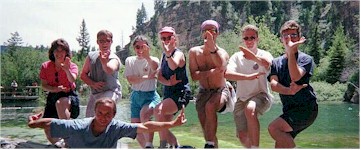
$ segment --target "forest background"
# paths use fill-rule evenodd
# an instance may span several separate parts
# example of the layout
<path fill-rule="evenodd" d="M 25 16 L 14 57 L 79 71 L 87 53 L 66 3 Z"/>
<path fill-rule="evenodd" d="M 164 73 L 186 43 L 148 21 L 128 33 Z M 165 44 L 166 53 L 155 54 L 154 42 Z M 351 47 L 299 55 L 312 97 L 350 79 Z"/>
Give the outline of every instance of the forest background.
<path fill-rule="evenodd" d="M 231 55 L 238 51 L 241 38 L 239 32 L 243 25 L 250 23 L 259 26 L 260 39 L 259 48 L 267 50 L 276 58 L 283 53 L 283 47 L 279 40 L 279 29 L 284 22 L 291 19 L 297 20 L 302 25 L 302 33 L 308 40 L 300 47 L 302 51 L 311 55 L 314 59 L 317 66 L 313 75 L 311 84 L 317 93 L 318 101 L 350 101 L 358 104 L 359 82 L 359 34 L 360 24 L 359 1 L 174 1 L 154 0 L 154 15 L 148 20 L 144 5 L 139 8 L 135 19 L 136 25 L 133 29 L 134 33 L 130 36 L 131 40 L 138 35 L 146 35 L 151 42 L 151 55 L 160 58 L 162 53 L 157 32 L 164 26 L 171 26 L 175 28 L 179 39 L 179 47 L 188 57 L 188 50 L 193 46 L 202 45 L 200 25 L 204 20 L 211 19 L 218 21 L 221 25 L 220 34 L 217 40 L 218 45 L 224 48 Z M 49 46 L 22 46 L 23 40 L 18 32 L 14 31 L 5 44 L 5 49 L 1 51 L 1 87 L 8 87 L 13 80 L 17 81 L 20 87 L 30 85 L 34 83 L 40 83 L 39 74 L 41 63 L 48 60 L 48 53 Z M 81 71 L 87 52 L 97 50 L 97 46 L 89 45 L 89 35 L 86 25 L 86 20 L 81 20 L 79 35 L 77 39 L 82 49 L 74 50 L 72 61 L 76 63 Z M 130 42 L 123 47 L 114 45 L 117 54 L 121 59 L 123 63 L 128 56 L 135 54 Z M 86 100 L 90 89 L 77 77 L 77 89 L 81 95 L 82 105 L 86 105 Z M 124 66 L 120 70 L 120 79 L 123 89 L 123 98 L 127 98 L 131 92 L 129 84 L 123 76 Z M 192 92 L 196 94 L 198 85 L 190 79 Z M 161 87 L 159 83 L 157 91 L 162 94 Z M 279 102 L 278 94 L 273 94 Z"/>

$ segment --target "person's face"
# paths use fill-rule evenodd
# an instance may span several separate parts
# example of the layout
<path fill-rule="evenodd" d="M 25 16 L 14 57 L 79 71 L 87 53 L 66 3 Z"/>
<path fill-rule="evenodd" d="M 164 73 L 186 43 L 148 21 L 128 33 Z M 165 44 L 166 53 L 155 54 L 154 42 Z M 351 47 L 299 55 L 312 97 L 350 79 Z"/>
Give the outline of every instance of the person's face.
<path fill-rule="evenodd" d="M 289 39 L 293 42 L 296 42 L 300 40 L 300 36 L 297 30 L 295 29 L 291 29 L 283 31 L 281 36 L 281 40 L 286 40 L 284 39 L 291 38 Z"/>
<path fill-rule="evenodd" d="M 114 117 L 115 116 L 114 109 L 114 105 L 111 103 L 104 103 L 97 105 L 97 108 L 95 110 L 95 119 L 96 125 L 103 127 L 106 127 L 111 121 Z"/>
<path fill-rule="evenodd" d="M 175 41 L 175 37 L 174 39 L 173 33 L 168 32 L 164 32 L 160 34 L 160 39 L 166 44 L 168 44 L 172 42 L 174 43 Z"/>
<path fill-rule="evenodd" d="M 147 43 L 144 41 L 139 41 L 134 45 L 133 46 L 133 47 L 135 51 L 137 56 L 139 57 L 143 57 L 144 48 L 143 50 L 144 47 L 144 43 L 145 44 Z"/>
<path fill-rule="evenodd" d="M 256 33 L 256 31 L 252 30 L 247 30 L 243 32 L 242 36 L 242 40 L 245 46 L 249 49 L 253 49 L 257 48 L 258 42 L 259 41 L 258 36 Z"/>
<path fill-rule="evenodd" d="M 202 35 L 205 40 L 206 37 L 206 33 L 207 31 L 211 33 L 213 37 L 214 40 L 218 35 L 218 31 L 219 32 L 215 26 L 211 25 L 206 25 L 202 30 Z"/>
<path fill-rule="evenodd" d="M 100 51 L 110 51 L 111 43 L 112 45 L 112 40 L 109 36 L 105 35 L 101 35 L 97 40 L 97 43 L 99 46 Z"/>
<path fill-rule="evenodd" d="M 64 62 L 66 55 L 66 51 L 64 50 L 60 47 L 58 47 L 58 48 L 54 50 L 53 54 L 56 62 Z"/>

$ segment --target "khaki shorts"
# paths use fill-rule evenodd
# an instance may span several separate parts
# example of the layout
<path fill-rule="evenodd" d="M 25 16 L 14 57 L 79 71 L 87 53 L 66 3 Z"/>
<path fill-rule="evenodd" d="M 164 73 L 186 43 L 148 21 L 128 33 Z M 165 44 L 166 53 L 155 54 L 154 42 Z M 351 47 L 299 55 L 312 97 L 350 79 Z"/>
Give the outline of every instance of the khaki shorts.
<path fill-rule="evenodd" d="M 235 105 L 234 111 L 233 113 L 234 119 L 236 126 L 237 134 L 239 131 L 243 131 L 247 130 L 247 121 L 246 117 L 244 113 L 244 110 L 246 106 L 250 101 L 254 101 L 256 104 L 256 112 L 261 115 L 270 109 L 272 103 L 267 94 L 265 93 L 259 93 L 259 94 L 245 101 L 238 99 Z"/>
<path fill-rule="evenodd" d="M 216 94 L 220 94 L 224 95 L 221 97 L 224 98 L 224 103 L 225 101 L 224 107 L 220 110 L 218 111 L 220 112 L 224 111 L 226 107 L 226 102 L 227 104 L 228 100 L 229 102 L 231 97 L 229 88 L 227 88 L 223 87 L 225 88 L 211 89 L 199 89 L 199 92 L 196 98 L 196 108 L 197 112 L 205 112 L 205 106 L 212 96 L 215 96 Z"/>

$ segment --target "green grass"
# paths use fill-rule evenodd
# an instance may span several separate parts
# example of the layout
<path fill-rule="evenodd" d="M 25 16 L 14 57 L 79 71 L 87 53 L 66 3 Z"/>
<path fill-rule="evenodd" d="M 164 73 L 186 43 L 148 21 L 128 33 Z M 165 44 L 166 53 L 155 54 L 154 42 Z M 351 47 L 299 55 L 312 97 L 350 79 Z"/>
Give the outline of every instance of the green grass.
<path fill-rule="evenodd" d="M 299 134 L 295 139 L 297 148 L 360 148 L 359 129 L 359 105 L 337 102 L 339 103 L 323 103 L 319 104 L 319 114 L 314 124 Z M 186 109 L 186 113 L 187 123 L 179 127 L 173 128 L 171 130 L 176 136 L 181 144 L 193 146 L 197 148 L 203 148 L 204 142 L 202 131 L 196 114 L 195 105 L 191 102 Z M 29 129 L 26 125 L 26 117 L 21 117 L 17 119 L 4 121 L 1 122 L 1 136 L 4 137 L 20 138 L 41 143 L 47 143 L 43 130 L 37 129 Z M 224 115 L 220 114 L 218 116 L 218 128 L 217 135 L 220 148 L 243 148 L 237 138 L 235 132 L 235 125 L 232 114 L 229 113 Z M 274 104 L 269 112 L 260 117 L 261 131 L 260 148 L 274 148 L 274 142 L 268 133 L 267 128 L 270 122 L 281 114 L 282 105 L 278 104 Z M 124 138 L 119 141 L 128 144 L 129 148 L 140 148 L 136 141 L 128 138 Z M 153 142 L 155 146 L 159 146 L 159 138 L 156 132 Z"/>

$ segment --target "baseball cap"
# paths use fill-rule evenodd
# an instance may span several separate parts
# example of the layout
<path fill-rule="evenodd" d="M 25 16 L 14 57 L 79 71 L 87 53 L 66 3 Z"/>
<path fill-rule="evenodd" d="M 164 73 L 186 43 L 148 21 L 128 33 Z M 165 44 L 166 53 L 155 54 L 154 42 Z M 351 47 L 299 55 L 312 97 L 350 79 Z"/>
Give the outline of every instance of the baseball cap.
<path fill-rule="evenodd" d="M 213 20 L 208 20 L 204 21 L 201 25 L 201 30 L 203 30 L 205 26 L 210 25 L 215 26 L 217 30 L 218 31 L 219 31 L 219 27 L 220 27 L 219 23 Z"/>
<path fill-rule="evenodd" d="M 159 34 L 164 33 L 166 32 L 171 33 L 174 35 L 175 35 L 175 29 L 172 27 L 166 26 L 162 28 L 159 32 Z"/>

